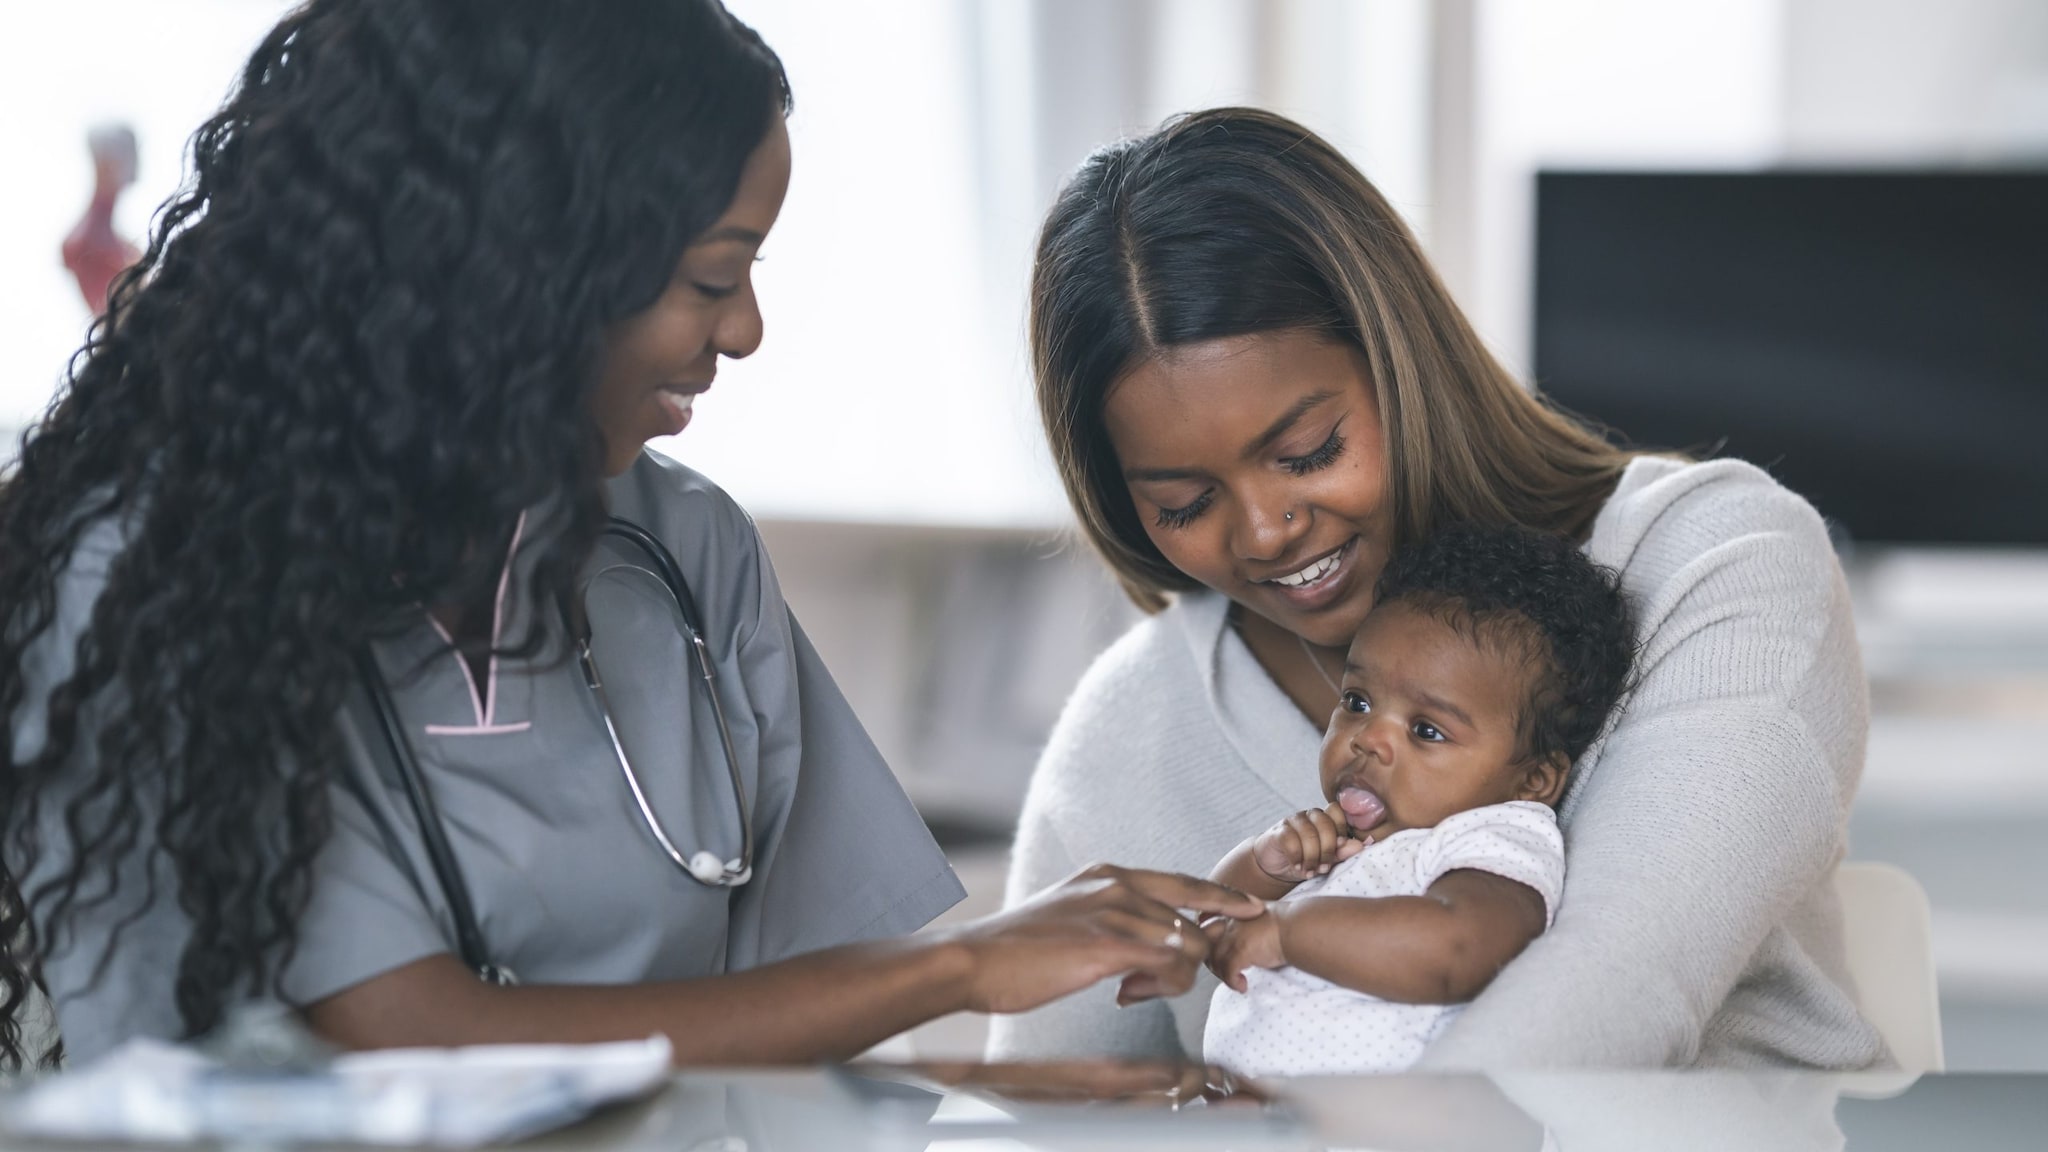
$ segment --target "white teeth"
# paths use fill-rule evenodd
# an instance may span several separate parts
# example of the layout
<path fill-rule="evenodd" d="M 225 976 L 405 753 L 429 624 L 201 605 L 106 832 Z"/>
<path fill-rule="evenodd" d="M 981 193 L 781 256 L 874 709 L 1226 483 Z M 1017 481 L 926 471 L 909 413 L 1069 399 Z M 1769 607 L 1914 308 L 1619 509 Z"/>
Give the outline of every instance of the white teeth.
<path fill-rule="evenodd" d="M 681 420 L 691 411 L 696 394 L 668 389 L 661 389 L 658 393 L 664 406 L 670 413 L 673 419 Z"/>
<path fill-rule="evenodd" d="M 1274 578 L 1272 582 L 1287 588 L 1299 588 L 1317 582 L 1331 573 L 1338 567 L 1342 554 L 1338 551 L 1292 574 Z"/>

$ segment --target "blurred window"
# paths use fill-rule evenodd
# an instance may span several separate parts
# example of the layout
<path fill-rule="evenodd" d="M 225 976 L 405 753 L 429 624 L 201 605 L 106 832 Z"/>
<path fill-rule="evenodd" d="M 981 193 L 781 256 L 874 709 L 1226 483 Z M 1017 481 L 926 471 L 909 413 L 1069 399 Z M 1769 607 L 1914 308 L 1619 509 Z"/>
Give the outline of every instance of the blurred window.
<path fill-rule="evenodd" d="M 725 367 L 688 433 L 658 446 L 715 478 L 755 512 L 768 517 L 972 525 L 1047 526 L 1069 517 L 1040 435 L 1025 360 L 1025 290 L 1036 227 L 1063 177 L 1094 147 L 1155 126 L 1170 113 L 1223 103 L 1261 103 L 1302 119 L 1349 152 L 1426 231 L 1428 0 L 1185 0 L 1102 3 L 1097 0 L 730 0 L 785 61 L 795 92 L 793 183 L 783 217 L 756 275 L 769 334 L 755 358 Z M 122 201 L 117 230 L 142 242 L 152 213 L 179 185 L 186 139 L 223 99 L 248 52 L 288 6 L 277 0 L 68 0 L 27 5 L 0 41 L 0 104 L 9 119 L 11 172 L 0 217 L 0 430 L 14 430 L 42 411 L 89 318 L 57 250 L 91 196 L 87 129 L 106 121 L 127 121 L 141 138 L 141 178 Z"/>

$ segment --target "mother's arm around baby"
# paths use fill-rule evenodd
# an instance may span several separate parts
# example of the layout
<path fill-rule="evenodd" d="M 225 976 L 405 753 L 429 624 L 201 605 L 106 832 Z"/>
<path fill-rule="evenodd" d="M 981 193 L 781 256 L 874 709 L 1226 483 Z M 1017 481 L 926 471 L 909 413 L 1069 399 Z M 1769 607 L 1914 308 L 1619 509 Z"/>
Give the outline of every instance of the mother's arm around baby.
<path fill-rule="evenodd" d="M 1639 683 L 1604 745 L 1583 759 L 1562 809 L 1568 850 L 1568 886 L 1555 924 L 1492 984 L 1430 1051 L 1428 1062 L 1437 1066 L 1775 1064 L 1860 1067 L 1884 1060 L 1884 1047 L 1845 991 L 1839 915 L 1826 879 L 1843 852 L 1847 812 L 1863 764 L 1868 699 L 1845 585 L 1819 516 L 1756 468 L 1732 460 L 1698 464 L 1638 459 L 1601 516 L 1588 547 L 1594 559 L 1620 569 L 1640 615 Z"/>

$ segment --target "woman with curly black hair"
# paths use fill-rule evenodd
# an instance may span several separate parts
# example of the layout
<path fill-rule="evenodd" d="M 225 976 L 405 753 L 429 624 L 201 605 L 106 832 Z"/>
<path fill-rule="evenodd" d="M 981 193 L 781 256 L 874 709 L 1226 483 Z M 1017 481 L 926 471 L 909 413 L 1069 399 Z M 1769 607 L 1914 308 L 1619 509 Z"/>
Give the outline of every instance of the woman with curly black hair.
<path fill-rule="evenodd" d="M 332 1040 L 363 1046 L 669 1035 L 680 1061 L 748 1063 L 841 1057 L 947 1011 L 1020 1011 L 1121 972 L 1149 991 L 1184 991 L 1206 949 L 1182 909 L 1256 915 L 1252 899 L 1184 876 L 1093 868 L 1018 910 L 944 934 L 898 939 L 959 898 L 959 885 L 785 607 L 750 520 L 714 485 L 643 447 L 683 428 L 721 358 L 746 356 L 762 338 L 749 272 L 789 180 L 786 82 L 776 57 L 713 0 L 309 0 L 263 40 L 226 105 L 194 138 L 193 170 L 0 488 L 0 712 L 10 722 L 0 777 L 6 840 L 0 883 L 0 1056 L 35 1060 L 20 1021 L 33 984 L 46 986 L 74 1059 L 135 1036 L 204 1034 L 238 1001 L 280 998 Z M 652 836 L 744 857 L 726 762 L 691 733 L 706 726 L 666 595 L 631 548 L 604 536 L 608 514 L 649 528 L 700 602 L 751 834 L 751 877 L 733 888 L 704 883 Z M 465 918 L 518 986 L 482 982 L 454 953 Z M 566 639 L 593 632 L 607 695 L 589 690 Z M 433 805 L 412 801 L 392 752 L 409 745 Z M 452 862 L 428 858 L 427 825 L 443 830 Z"/>

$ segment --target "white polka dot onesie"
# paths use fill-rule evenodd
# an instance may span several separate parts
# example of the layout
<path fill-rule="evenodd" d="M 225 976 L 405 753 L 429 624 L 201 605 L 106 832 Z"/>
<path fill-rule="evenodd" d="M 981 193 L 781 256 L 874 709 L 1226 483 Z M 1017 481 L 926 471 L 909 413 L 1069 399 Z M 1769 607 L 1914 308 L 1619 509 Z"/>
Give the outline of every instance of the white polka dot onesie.
<path fill-rule="evenodd" d="M 1464 1006 L 1398 1004 L 1349 989 L 1291 967 L 1246 971 L 1247 993 L 1216 989 L 1204 1033 L 1204 1058 L 1246 1075 L 1283 1076 L 1388 1072 L 1409 1068 Z M 1565 876 L 1563 843 L 1553 809 L 1539 803 L 1516 801 L 1457 813 L 1433 828 L 1404 830 L 1335 866 L 1328 875 L 1299 884 L 1284 901 L 1327 895 L 1370 898 L 1424 895 L 1431 884 L 1448 872 L 1467 868 L 1497 874 L 1533 887 L 1545 901 L 1547 926 L 1555 916 Z"/>

